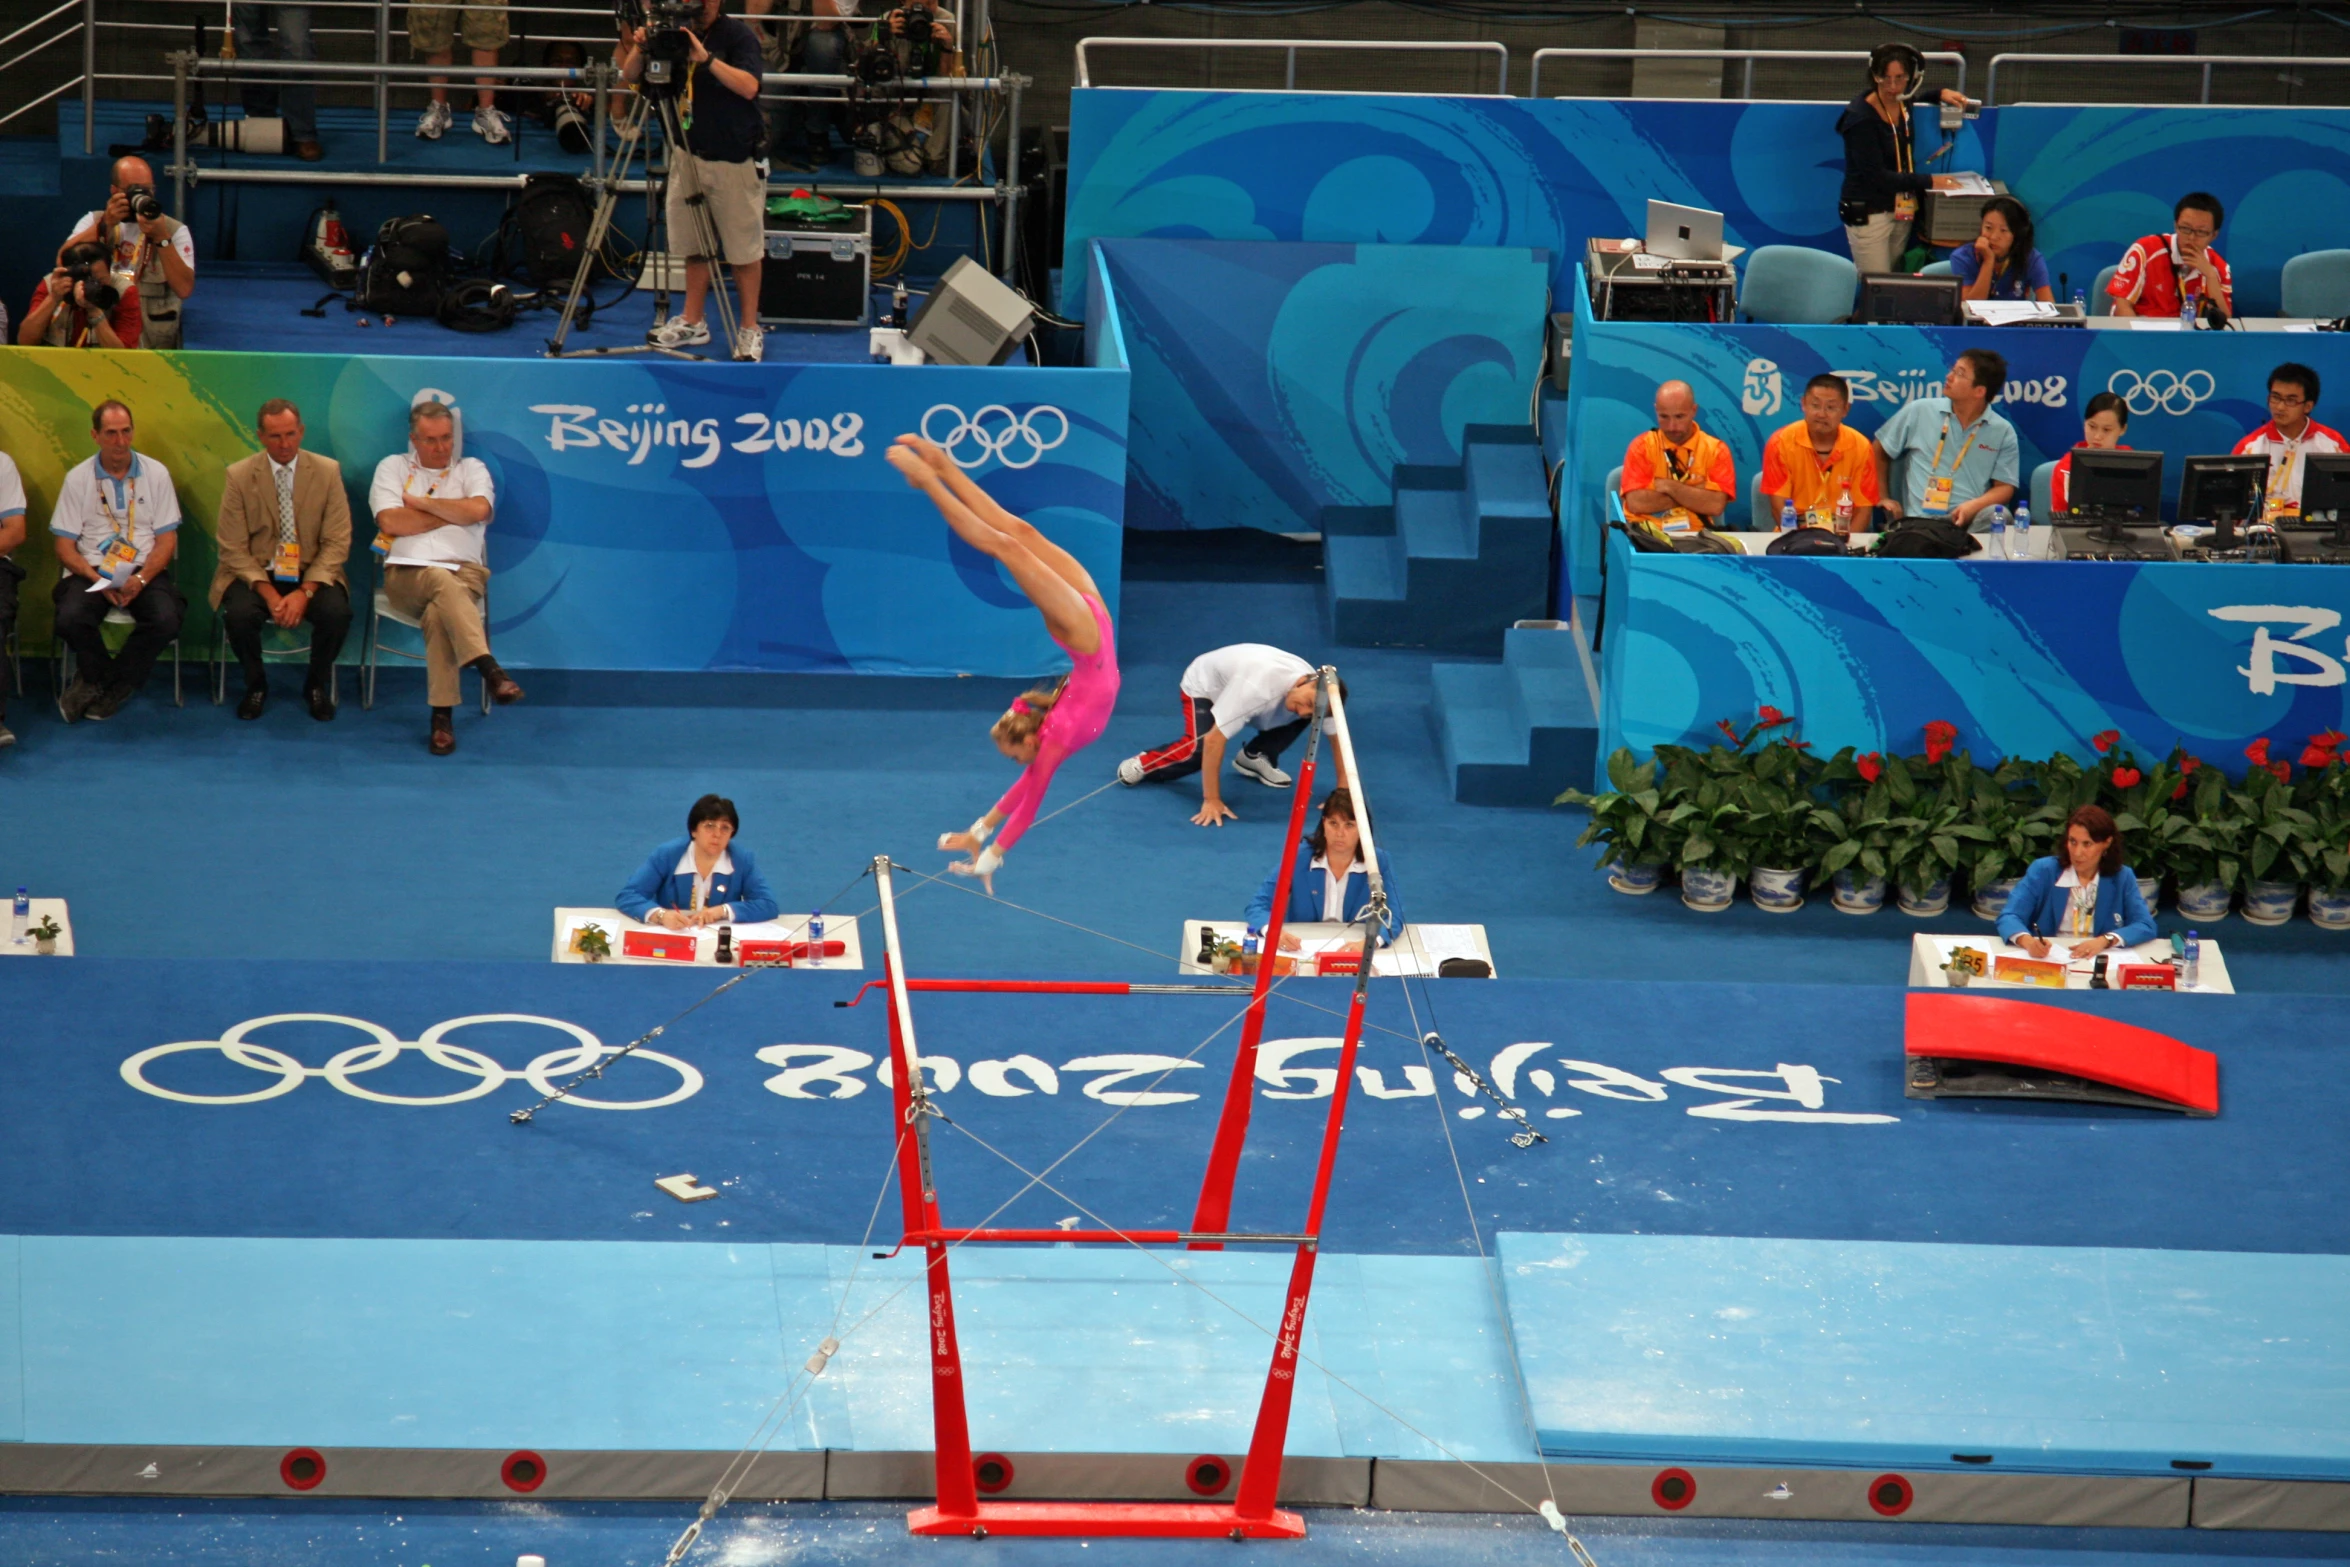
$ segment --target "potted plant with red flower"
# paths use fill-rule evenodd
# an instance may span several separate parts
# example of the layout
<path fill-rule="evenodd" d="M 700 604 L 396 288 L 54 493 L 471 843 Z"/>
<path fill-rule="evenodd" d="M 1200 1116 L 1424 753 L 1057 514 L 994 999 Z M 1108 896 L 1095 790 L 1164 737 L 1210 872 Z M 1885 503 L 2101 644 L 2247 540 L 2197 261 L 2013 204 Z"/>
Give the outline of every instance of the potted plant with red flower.
<path fill-rule="evenodd" d="M 2314 848 L 2314 816 L 2294 803 L 2290 763 L 2269 756 L 2265 737 L 2244 751 L 2250 765 L 2241 790 L 2231 791 L 2231 804 L 2246 825 L 2242 916 L 2250 923 L 2273 926 L 2289 922 L 2296 911 Z"/>
<path fill-rule="evenodd" d="M 1924 918 L 1947 911 L 1951 881 L 1962 860 L 1991 839 L 1989 833 L 1971 820 L 1973 763 L 1968 753 L 1956 747 L 1957 728 L 1944 720 L 1925 725 L 1922 755 L 1887 758 L 1884 765 L 1891 814 L 1888 822 L 1887 871 L 1903 913 Z"/>
<path fill-rule="evenodd" d="M 2177 907 L 2181 915 L 2206 925 L 2225 919 L 2232 905 L 2243 858 L 2245 824 L 2236 809 L 2227 780 L 2219 768 L 2181 756 L 2181 780 L 2173 786 L 2172 807 L 2187 815 L 2189 826 L 2171 836 Z"/>
<path fill-rule="evenodd" d="M 2186 810 L 2175 808 L 2174 795 L 2184 798 L 2180 790 L 2190 758 L 2175 748 L 2171 760 L 2143 769 L 2127 751 L 2114 751 L 2096 770 L 2102 781 L 2101 801 L 2113 815 L 2123 840 L 2126 856 L 2149 910 L 2158 908 L 2177 853 L 2177 838 L 2193 824 Z"/>
<path fill-rule="evenodd" d="M 1967 819 L 1986 834 L 1964 867 L 1972 894 L 1972 912 L 1977 919 L 1997 921 L 2029 863 L 2041 853 L 2042 836 L 2032 821 L 2043 802 L 2037 784 L 2037 768 L 2019 759 L 2006 757 L 1994 770 L 1973 766 L 1968 784 L 1971 799 Z"/>
<path fill-rule="evenodd" d="M 1888 759 L 1876 752 L 1859 754 L 1847 746 L 1823 763 L 1819 782 L 1834 791 L 1834 808 L 1815 820 L 1822 834 L 1815 875 L 1830 880 L 1832 907 L 1842 913 L 1861 915 L 1876 913 L 1884 901 L 1892 808 L 1885 775 Z"/>
<path fill-rule="evenodd" d="M 2350 929 L 2350 764 L 2342 757 L 2343 733 L 2330 730 L 2311 736 L 2300 760 L 2302 775 L 2295 802 L 2310 815 L 2308 875 L 2308 912 L 2312 922 L 2330 930 Z"/>
<path fill-rule="evenodd" d="M 1598 866 L 1609 871 L 1609 885 L 1619 892 L 1636 895 L 1654 892 L 1670 859 L 1672 830 L 1667 822 L 1679 802 L 1677 792 L 1664 786 L 1657 759 L 1637 764 L 1629 748 L 1620 748 L 1607 760 L 1610 789 L 1595 795 L 1571 788 L 1556 797 L 1555 804 L 1587 807 L 1590 816 L 1576 846 L 1602 845 Z"/>

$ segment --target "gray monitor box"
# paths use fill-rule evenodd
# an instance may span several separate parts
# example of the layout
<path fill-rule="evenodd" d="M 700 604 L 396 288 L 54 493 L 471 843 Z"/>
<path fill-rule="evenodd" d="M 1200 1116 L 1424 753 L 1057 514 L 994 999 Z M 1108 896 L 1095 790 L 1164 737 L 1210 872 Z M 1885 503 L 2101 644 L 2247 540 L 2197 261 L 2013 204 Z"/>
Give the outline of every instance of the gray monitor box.
<path fill-rule="evenodd" d="M 1022 295 L 996 278 L 967 256 L 958 259 L 946 270 L 914 316 L 907 337 L 931 362 L 967 365 L 1002 364 L 1031 335 L 1035 322 L 1035 309 Z"/>

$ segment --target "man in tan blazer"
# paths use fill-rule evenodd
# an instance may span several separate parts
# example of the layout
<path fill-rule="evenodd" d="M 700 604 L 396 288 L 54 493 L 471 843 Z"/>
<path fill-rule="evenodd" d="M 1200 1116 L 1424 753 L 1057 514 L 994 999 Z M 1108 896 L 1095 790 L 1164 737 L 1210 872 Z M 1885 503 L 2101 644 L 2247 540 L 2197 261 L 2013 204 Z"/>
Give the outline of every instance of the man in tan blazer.
<path fill-rule="evenodd" d="M 229 466 L 218 516 L 219 563 L 209 592 L 244 675 L 245 692 L 236 710 L 240 720 L 258 719 L 266 706 L 267 686 L 261 643 L 266 624 L 289 629 L 308 621 L 312 645 L 304 695 L 312 718 L 324 722 L 335 717 L 332 670 L 348 632 L 352 615 L 344 569 L 352 542 L 352 523 L 339 463 L 301 449 L 304 429 L 299 410 L 286 399 L 272 399 L 259 408 L 257 427 L 263 451 Z"/>

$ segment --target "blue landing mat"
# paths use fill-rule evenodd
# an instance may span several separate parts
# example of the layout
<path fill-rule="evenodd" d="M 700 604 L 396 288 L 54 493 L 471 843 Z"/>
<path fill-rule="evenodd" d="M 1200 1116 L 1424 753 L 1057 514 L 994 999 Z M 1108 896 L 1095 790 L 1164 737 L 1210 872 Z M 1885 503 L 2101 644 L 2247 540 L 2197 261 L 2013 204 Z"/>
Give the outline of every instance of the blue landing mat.
<path fill-rule="evenodd" d="M 1503 1234 L 1498 1245 L 1510 1317 L 1545 1454 L 1587 1460 L 1906 1467 L 2345 1479 L 2350 1463 L 2350 1257 L 1703 1238 Z"/>
<path fill-rule="evenodd" d="M 22 1303 L 22 1337 L 0 1332 L 0 1438 L 64 1445 L 688 1451 L 736 1451 L 828 1330 L 844 1347 L 772 1444 L 777 1451 L 921 1452 L 932 1441 L 923 1288 L 916 1254 L 880 1261 L 841 1247 L 567 1242 L 275 1240 L 0 1236 L 0 1300 Z M 1080 1453 L 1240 1452 L 1246 1447 L 1271 1350 L 1261 1324 L 1279 1321 L 1287 1256 L 1166 1253 L 1164 1264 L 1127 1250 L 1023 1249 L 958 1252 L 953 1264 L 973 1435 L 978 1447 Z M 1474 1259 L 1327 1256 L 1322 1265 L 1303 1350 L 1347 1385 L 1301 1370 L 1286 1449 L 1295 1456 L 1440 1458 L 1444 1454 L 1378 1410 L 1385 1405 L 1462 1457 L 1523 1463 L 1533 1458 L 1483 1267 Z M 9 1387 L 23 1388 L 10 1424 Z"/>
<path fill-rule="evenodd" d="M 857 979 L 802 971 L 754 976 L 670 1029 L 656 1046 L 691 1074 L 646 1057 L 621 1063 L 593 1093 L 639 1110 L 558 1106 L 519 1128 L 506 1115 L 579 1060 L 580 1035 L 617 1045 L 708 995 L 709 974 L 528 964 L 77 960 L 10 964 L 0 1062 L 11 1134 L 0 1142 L 0 1233 L 854 1242 L 887 1164 L 887 1100 L 873 1080 L 885 1019 L 877 1003 L 838 1011 Z M 2334 998 L 2249 996 L 2197 1007 L 2168 996 L 2086 995 L 2064 1003 L 2169 1031 L 2221 1056 L 2222 1115 L 2208 1122 L 2121 1108 L 1903 1099 L 1900 990 L 1502 979 L 1421 987 L 1418 1014 L 1525 1103 L 1552 1141 L 1519 1151 L 1475 1101 L 1423 1067 L 1399 985 L 1374 985 L 1373 1021 L 1324 1237 L 1332 1250 L 1463 1254 L 1472 1248 L 1440 1123 L 1452 1128 L 1484 1228 L 2350 1254 L 2339 1129 L 2350 1116 Z M 946 1113 L 1033 1169 L 1126 1108 L 1055 1177 L 1096 1211 L 1132 1227 L 1188 1222 L 1241 998 L 921 996 L 916 1002 L 925 1052 L 953 1066 Z M 1275 1230 L 1298 1222 L 1346 985 L 1290 981 L 1274 1005 L 1236 1223 Z M 974 1220 L 1017 1190 L 1021 1178 L 949 1128 L 937 1141 L 948 1215 Z M 721 1200 L 682 1208 L 649 1184 L 683 1169 L 724 1190 Z M 1075 1210 L 1041 1192 L 1005 1211 L 1000 1223 L 1051 1225 Z M 234 1060 L 219 1042 L 253 1020 L 294 1012 L 345 1020 L 268 1024 Z M 427 1056 L 427 1033 L 476 1054 Z M 1178 1102 L 1120 1105 L 1141 1090 Z"/>

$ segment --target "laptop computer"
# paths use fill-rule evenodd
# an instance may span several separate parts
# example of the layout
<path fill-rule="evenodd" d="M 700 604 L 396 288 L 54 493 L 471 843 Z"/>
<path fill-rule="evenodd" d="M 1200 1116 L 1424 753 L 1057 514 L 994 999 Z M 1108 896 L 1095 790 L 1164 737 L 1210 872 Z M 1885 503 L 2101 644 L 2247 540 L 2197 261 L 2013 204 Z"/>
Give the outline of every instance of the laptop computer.
<path fill-rule="evenodd" d="M 1647 203 L 1646 253 L 1681 260 L 1718 262 L 1726 259 L 1724 249 L 1724 218 L 1722 213 L 1650 199 Z"/>

